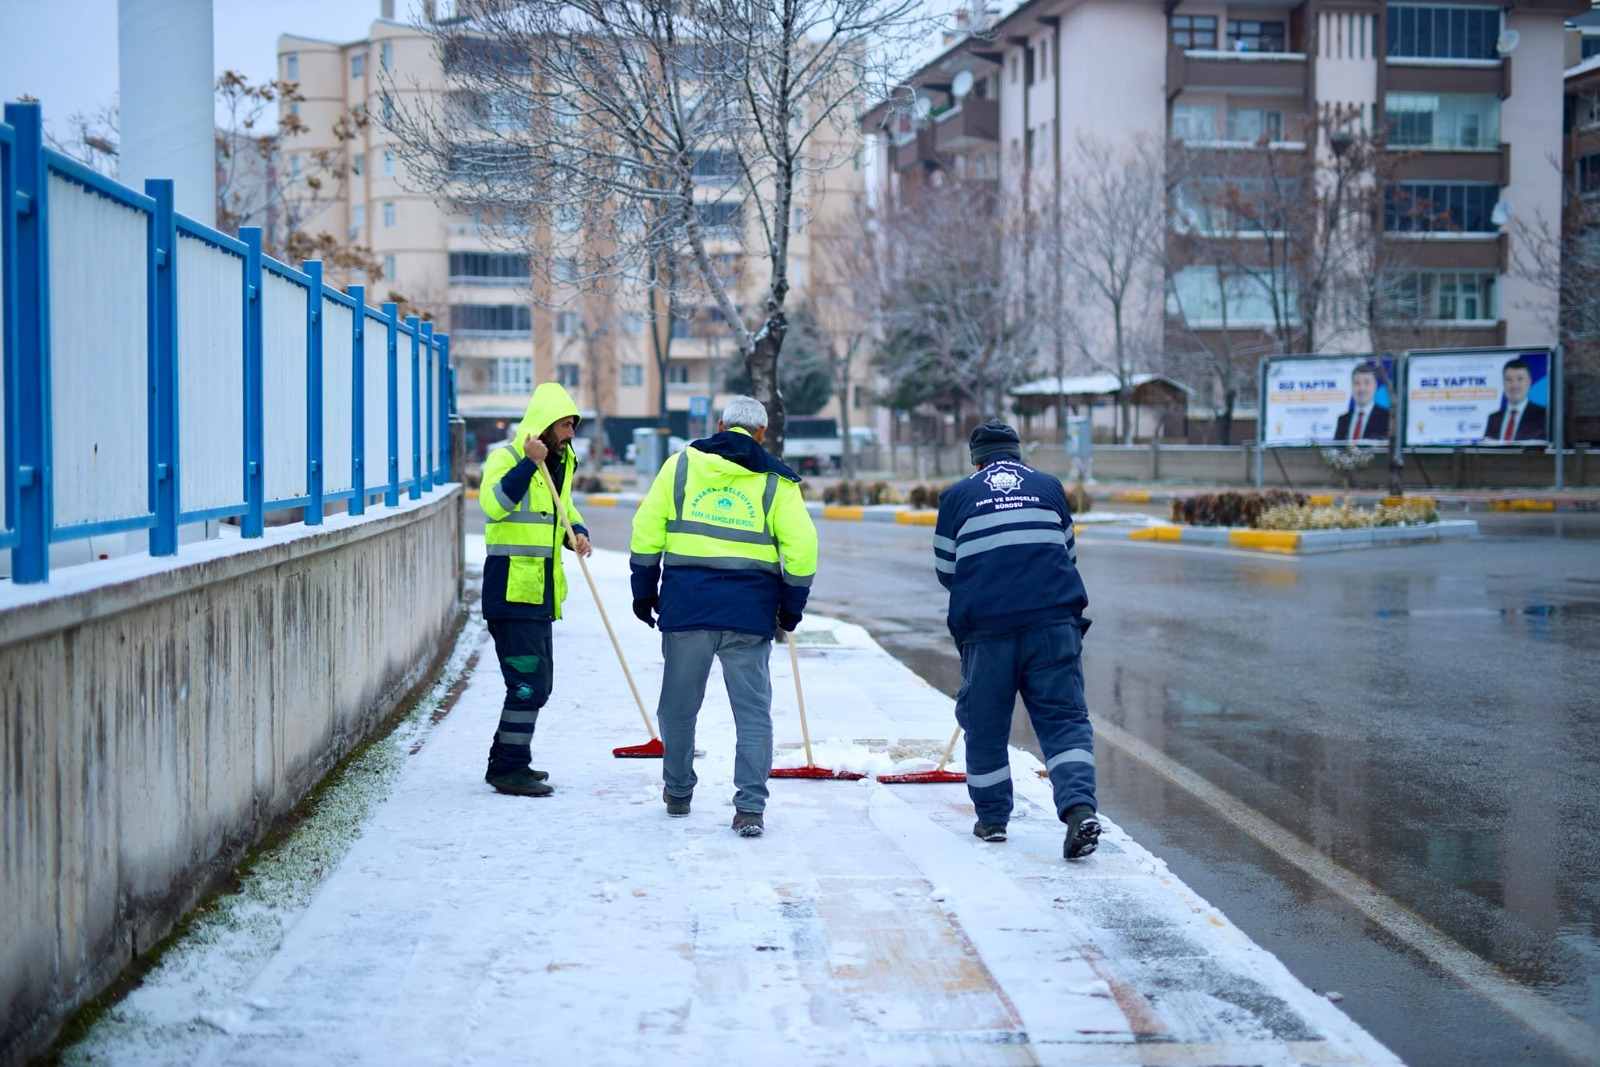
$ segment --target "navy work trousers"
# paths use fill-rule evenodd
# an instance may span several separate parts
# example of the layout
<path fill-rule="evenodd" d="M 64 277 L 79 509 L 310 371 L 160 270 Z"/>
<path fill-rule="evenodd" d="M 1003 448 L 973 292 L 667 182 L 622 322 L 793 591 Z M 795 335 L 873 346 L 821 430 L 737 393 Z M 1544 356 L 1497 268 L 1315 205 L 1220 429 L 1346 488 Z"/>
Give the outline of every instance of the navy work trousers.
<path fill-rule="evenodd" d="M 552 625 L 551 620 L 493 619 L 486 622 L 493 638 L 506 689 L 503 708 L 489 756 L 489 774 L 498 775 L 529 767 L 531 759 L 531 742 L 539 712 L 549 698 L 553 686 Z"/>
<path fill-rule="evenodd" d="M 966 733 L 967 786 L 979 822 L 1005 824 L 1013 811 L 1013 786 L 1007 754 L 1016 697 L 1020 692 L 1045 758 L 1058 817 L 1077 804 L 1096 806 L 1093 736 L 1086 705 L 1081 664 L 1082 631 L 1076 622 L 1061 622 L 1006 635 L 969 640 L 959 648 L 963 682 L 956 698 L 956 718 Z"/>

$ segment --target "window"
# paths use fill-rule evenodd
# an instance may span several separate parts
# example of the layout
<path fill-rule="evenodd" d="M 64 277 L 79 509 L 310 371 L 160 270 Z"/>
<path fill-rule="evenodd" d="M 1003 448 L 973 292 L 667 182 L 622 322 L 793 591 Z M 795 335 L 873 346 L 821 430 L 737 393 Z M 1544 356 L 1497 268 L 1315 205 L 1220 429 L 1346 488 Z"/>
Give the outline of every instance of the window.
<path fill-rule="evenodd" d="M 554 216 L 555 228 L 561 233 L 572 233 L 578 229 L 581 221 L 579 210 L 571 205 L 558 205 L 555 209 Z"/>
<path fill-rule="evenodd" d="M 1172 111 L 1172 139 L 1180 141 L 1209 141 L 1217 139 L 1216 108 L 1208 105 L 1174 104 Z"/>
<path fill-rule="evenodd" d="M 580 333 L 580 317 L 578 312 L 562 311 L 555 315 L 555 331 L 558 336 L 568 337 L 575 336 Z"/>
<path fill-rule="evenodd" d="M 382 69 L 387 70 L 392 69 L 393 53 L 393 48 L 392 43 L 386 42 L 381 45 L 380 52 L 380 64 Z"/>
<path fill-rule="evenodd" d="M 1292 281 L 1266 271 L 1255 273 L 1242 271 L 1222 277 L 1215 266 L 1192 266 L 1179 269 L 1173 276 L 1173 292 L 1168 299 L 1168 315 L 1185 318 L 1190 325 L 1229 323 L 1235 325 L 1247 323 L 1274 324 L 1280 314 L 1290 323 L 1298 321 Z M 1273 296 L 1274 287 L 1280 296 L 1275 310 Z"/>
<path fill-rule="evenodd" d="M 1498 318 L 1495 299 L 1496 275 L 1490 272 L 1423 272 L 1396 272 L 1386 277 L 1386 287 L 1389 291 L 1384 315 L 1389 321 L 1492 322 Z"/>
<path fill-rule="evenodd" d="M 286 79 L 292 81 L 297 80 L 299 76 L 298 69 L 298 58 L 297 54 L 290 53 L 285 58 L 285 75 Z"/>
<path fill-rule="evenodd" d="M 466 252 L 451 252 L 449 258 L 449 280 L 451 284 L 479 285 L 508 284 L 518 284 L 526 281 L 529 274 L 524 256 L 516 253 Z"/>
<path fill-rule="evenodd" d="M 1228 19 L 1228 48 L 1237 51 L 1252 51 L 1282 53 L 1286 51 L 1286 25 L 1281 22 Z"/>
<path fill-rule="evenodd" d="M 644 327 L 644 319 L 641 313 L 633 312 L 623 312 L 620 317 L 620 326 L 624 333 L 637 336 L 643 333 Z"/>
<path fill-rule="evenodd" d="M 357 228 L 363 228 L 366 224 L 366 208 L 364 204 L 355 204 L 352 208 L 352 225 Z"/>
<path fill-rule="evenodd" d="M 1600 150 L 1577 158 L 1575 162 L 1575 181 L 1577 194 L 1586 199 L 1600 196 Z"/>
<path fill-rule="evenodd" d="M 395 255 L 384 255 L 382 269 L 384 277 L 392 280 L 395 276 Z"/>
<path fill-rule="evenodd" d="M 1499 59 L 1495 43 L 1501 32 L 1501 12 L 1499 6 L 1489 7 L 1452 4 L 1413 4 L 1391 3 L 1388 9 L 1386 54 L 1390 57 L 1489 60 Z"/>
<path fill-rule="evenodd" d="M 642 364 L 634 363 L 622 363 L 620 367 L 620 384 L 625 387 L 638 387 L 644 385 L 644 368 Z"/>
<path fill-rule="evenodd" d="M 573 363 L 558 363 L 555 367 L 557 383 L 569 389 L 577 388 L 580 384 L 580 365 Z"/>
<path fill-rule="evenodd" d="M 299 154 L 290 154 L 290 174 L 291 178 L 298 178 L 300 174 L 301 163 Z"/>
<path fill-rule="evenodd" d="M 1217 45 L 1217 19 L 1213 16 L 1187 15 L 1172 15 L 1171 19 L 1172 43 L 1186 49 L 1215 49 Z"/>
<path fill-rule="evenodd" d="M 383 206 L 383 224 L 385 228 L 393 228 L 396 224 L 396 206 L 394 202 L 385 202 Z"/>
<path fill-rule="evenodd" d="M 515 336 L 529 336 L 532 331 L 531 309 L 525 305 L 481 305 L 468 304 L 451 306 L 451 333 L 460 334 L 470 333 Z"/>
<path fill-rule="evenodd" d="M 1020 64 L 1020 59 L 1019 55 L 1014 53 L 1010 58 L 1010 79 L 1013 85 L 1018 82 Z"/>
<path fill-rule="evenodd" d="M 669 364 L 667 371 L 667 379 L 670 384 L 684 385 L 689 383 L 689 369 L 687 365 L 681 364 Z"/>
<path fill-rule="evenodd" d="M 555 260 L 553 264 L 553 272 L 554 280 L 560 282 L 575 282 L 578 277 L 578 270 L 576 258 L 571 257 L 563 257 Z"/>
<path fill-rule="evenodd" d="M 351 159 L 351 171 L 353 176 L 361 176 L 364 172 L 364 154 L 354 154 Z"/>
<path fill-rule="evenodd" d="M 732 152 L 724 150 L 708 150 L 697 155 L 692 166 L 692 177 L 703 183 L 724 183 L 733 181 L 737 177 L 738 169 L 737 160 Z"/>
<path fill-rule="evenodd" d="M 352 79 L 361 78 L 364 73 L 364 69 L 366 53 L 358 53 L 350 56 L 350 69 Z"/>
<path fill-rule="evenodd" d="M 691 323 L 688 319 L 680 318 L 673 318 L 670 322 L 669 335 L 671 339 L 678 340 L 689 339 L 692 335 Z M 687 376 L 682 380 L 687 381 Z"/>
<path fill-rule="evenodd" d="M 1450 94 L 1388 93 L 1385 99 L 1385 114 L 1389 127 L 1389 144 L 1396 147 L 1450 149 L 1479 149 L 1498 148 L 1500 140 L 1500 100 L 1494 94 Z"/>
<path fill-rule="evenodd" d="M 383 94 L 381 98 L 381 109 L 382 121 L 385 123 L 392 123 L 394 119 L 394 107 L 392 97 L 387 94 Z"/>
<path fill-rule="evenodd" d="M 1282 115 L 1281 111 L 1256 108 L 1241 108 L 1229 107 L 1227 111 L 1225 140 L 1255 142 L 1265 137 L 1269 142 L 1282 140 Z"/>
<path fill-rule="evenodd" d="M 1270 180 L 1266 178 L 1241 176 L 1233 178 L 1204 178 L 1182 182 L 1175 191 L 1175 226 L 1179 231 L 1215 235 L 1287 232 L 1289 213 L 1299 201 L 1300 183 L 1291 179 Z"/>
<path fill-rule="evenodd" d="M 395 171 L 395 155 L 393 150 L 386 149 L 383 153 L 383 176 L 393 177 Z"/>
<path fill-rule="evenodd" d="M 532 361 L 531 357 L 515 357 L 494 360 L 491 393 L 531 393 L 533 386 Z"/>
<path fill-rule="evenodd" d="M 1581 42 L 1581 59 L 1586 60 L 1600 54 L 1600 35 L 1589 34 L 1582 37 Z"/>
<path fill-rule="evenodd" d="M 1437 182 L 1433 183 L 1400 183 L 1387 188 L 1385 200 L 1385 230 L 1389 232 L 1455 232 L 1494 233 L 1497 228 L 1492 216 L 1500 194 L 1500 186 L 1490 183 L 1466 183 Z"/>
<path fill-rule="evenodd" d="M 713 202 L 715 203 L 696 203 L 695 210 L 700 223 L 707 234 L 730 236 L 743 236 L 742 205 L 738 203 Z"/>

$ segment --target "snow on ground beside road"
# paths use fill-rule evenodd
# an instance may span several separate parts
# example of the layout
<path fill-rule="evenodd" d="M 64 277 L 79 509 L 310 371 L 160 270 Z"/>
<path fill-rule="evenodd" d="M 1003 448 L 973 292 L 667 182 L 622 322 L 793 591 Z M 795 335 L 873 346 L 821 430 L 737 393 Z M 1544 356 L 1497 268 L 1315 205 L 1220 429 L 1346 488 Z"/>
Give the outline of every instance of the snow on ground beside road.
<path fill-rule="evenodd" d="M 478 656 L 456 701 L 425 706 L 369 752 L 370 768 L 348 775 L 351 799 L 329 798 L 284 858 L 259 864 L 261 885 L 217 904 L 141 987 L 110 1012 L 64 1061 L 123 1064 L 479 1063 L 529 1058 L 572 1064 L 804 1063 L 1396 1063 L 1389 1054 L 1324 999 L 1305 988 L 1109 821 L 1100 852 L 1079 864 L 1061 860 L 1062 831 L 1033 757 L 1012 753 L 1019 804 L 1006 845 L 977 842 L 964 786 L 773 779 L 765 837 L 744 840 L 731 831 L 733 731 L 719 672 L 714 672 L 698 732 L 700 783 L 688 819 L 666 817 L 657 760 L 614 760 L 610 749 L 649 738 L 579 570 L 570 558 L 572 592 L 556 634 L 556 690 L 535 735 L 535 765 L 550 770 L 557 793 L 542 800 L 497 795 L 481 779 L 504 688 L 481 621 L 468 625 L 452 666 Z M 815 763 L 845 770 L 923 770 L 941 756 L 953 727 L 950 701 L 882 652 L 859 627 L 808 616 L 796 637 Z M 658 637 L 629 617 L 626 555 L 600 552 L 589 562 L 639 690 L 652 714 L 661 675 Z M 778 763 L 804 763 L 789 649 L 776 645 L 772 664 Z"/>

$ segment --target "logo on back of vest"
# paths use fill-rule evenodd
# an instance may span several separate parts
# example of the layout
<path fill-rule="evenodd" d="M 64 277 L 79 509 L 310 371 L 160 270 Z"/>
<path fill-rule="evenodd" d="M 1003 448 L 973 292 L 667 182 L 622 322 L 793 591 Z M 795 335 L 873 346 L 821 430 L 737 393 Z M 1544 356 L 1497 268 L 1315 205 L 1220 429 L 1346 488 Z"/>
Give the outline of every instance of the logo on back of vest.
<path fill-rule="evenodd" d="M 745 494 L 734 488 L 726 486 L 703 491 L 690 502 L 688 508 L 688 517 L 704 521 L 708 520 L 720 524 L 760 530 L 759 509 Z"/>
<path fill-rule="evenodd" d="M 1022 487 L 1022 478 L 1014 472 L 1003 467 L 996 465 L 988 469 L 983 476 L 985 481 L 992 491 L 1007 494 Z"/>

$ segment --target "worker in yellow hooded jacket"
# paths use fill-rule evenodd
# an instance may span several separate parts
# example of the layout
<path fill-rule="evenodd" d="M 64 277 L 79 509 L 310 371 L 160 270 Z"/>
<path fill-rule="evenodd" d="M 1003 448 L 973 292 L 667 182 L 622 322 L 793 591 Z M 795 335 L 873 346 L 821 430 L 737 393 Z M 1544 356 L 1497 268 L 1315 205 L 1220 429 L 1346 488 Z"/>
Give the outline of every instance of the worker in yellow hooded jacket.
<path fill-rule="evenodd" d="M 483 468 L 479 500 L 486 519 L 486 551 L 481 598 L 482 613 L 493 638 L 506 688 L 505 701 L 488 760 L 486 782 L 502 793 L 537 797 L 551 794 L 547 771 L 531 769 L 531 742 L 540 709 L 548 700 L 553 684 L 552 623 L 559 618 L 568 587 L 559 551 L 563 545 L 587 557 L 592 551 L 586 528 L 568 493 L 577 459 L 571 446 L 580 418 L 575 402 L 560 384 L 545 383 L 538 386 L 511 440 L 488 453 Z M 574 544 L 554 507 L 559 494 L 575 535 Z M 554 495 L 540 468 L 541 461 L 556 485 Z"/>

